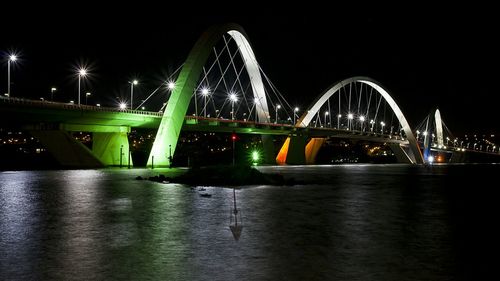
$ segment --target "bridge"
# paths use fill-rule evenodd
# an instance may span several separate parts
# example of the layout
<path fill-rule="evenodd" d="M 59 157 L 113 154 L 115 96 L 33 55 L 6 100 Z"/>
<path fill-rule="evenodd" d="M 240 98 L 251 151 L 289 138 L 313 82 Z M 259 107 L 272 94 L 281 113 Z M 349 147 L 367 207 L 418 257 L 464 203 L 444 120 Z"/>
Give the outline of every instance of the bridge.
<path fill-rule="evenodd" d="M 158 112 L 139 110 L 127 109 L 84 105 L 80 104 L 28 100 L 10 97 L 0 97 L 0 125 L 21 127 L 39 139 L 61 164 L 70 167 L 97 167 L 118 165 L 123 151 L 129 151 L 128 135 L 132 128 L 156 129 L 157 133 L 148 160 L 148 165 L 169 166 L 171 162 L 170 155 L 174 154 L 181 131 L 219 132 L 261 135 L 264 155 L 280 164 L 297 164 L 314 163 L 317 154 L 327 138 L 340 138 L 387 143 L 400 162 L 419 164 L 429 161 L 430 150 L 444 150 L 442 129 L 436 125 L 437 147 L 432 147 L 430 139 L 426 138 L 420 143 L 418 130 L 416 135 L 392 95 L 376 80 L 366 77 L 352 77 L 335 83 L 324 92 L 299 116 L 299 108 L 291 106 L 263 71 L 256 58 L 244 30 L 237 24 L 227 24 L 212 27 L 203 34 L 193 47 L 175 79 L 166 82 L 158 88 L 168 86 L 171 95 Z M 92 149 L 87 148 L 69 135 L 74 131 L 92 132 Z M 288 136 L 278 154 L 274 156 L 273 136 L 283 135 Z M 440 114 L 437 110 L 435 116 L 436 124 L 441 124 Z M 430 131 L 428 118 L 426 132 Z"/>

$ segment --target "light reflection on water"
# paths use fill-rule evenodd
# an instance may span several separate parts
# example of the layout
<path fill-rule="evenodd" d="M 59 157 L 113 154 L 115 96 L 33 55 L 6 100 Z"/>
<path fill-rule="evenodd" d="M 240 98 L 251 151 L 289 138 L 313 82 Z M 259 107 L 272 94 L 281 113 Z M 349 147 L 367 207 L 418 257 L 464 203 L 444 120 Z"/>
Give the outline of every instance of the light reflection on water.
<path fill-rule="evenodd" d="M 0 172 L 0 279 L 11 280 L 23 279 L 154 280 L 405 280 L 481 279 L 494 271 L 492 262 L 476 256 L 496 237 L 491 233 L 482 231 L 497 211 L 493 201 L 498 192 L 488 184 L 500 170 L 499 165 L 418 167 L 403 165 L 340 165 L 336 166 L 306 166 L 260 167 L 262 172 L 275 172 L 309 183 L 292 186 L 250 186 L 237 189 L 236 194 L 244 225 L 240 240 L 236 242 L 229 229 L 230 211 L 233 204 L 233 189 L 209 186 L 190 188 L 182 185 L 133 180 L 137 176 L 162 172 L 177 174 L 180 170 L 145 170 L 131 169 Z M 474 189 L 464 184 L 469 177 L 477 178 Z M 203 198 L 202 193 L 212 194 Z"/>

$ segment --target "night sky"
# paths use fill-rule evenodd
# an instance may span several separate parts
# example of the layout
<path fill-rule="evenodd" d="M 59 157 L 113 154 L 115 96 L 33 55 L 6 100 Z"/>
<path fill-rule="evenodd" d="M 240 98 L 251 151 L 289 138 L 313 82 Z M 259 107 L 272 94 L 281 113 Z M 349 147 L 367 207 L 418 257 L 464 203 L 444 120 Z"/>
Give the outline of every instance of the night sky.
<path fill-rule="evenodd" d="M 133 4 L 136 6 L 98 6 L 82 3 L 78 6 L 2 7 L 18 12 L 4 13 L 0 20 L 2 28 L 0 51 L 17 50 L 22 59 L 12 70 L 12 95 L 36 98 L 50 96 L 50 87 L 56 86 L 59 100 L 77 99 L 77 80 L 73 67 L 79 62 L 90 63 L 93 76 L 86 88 L 93 93 L 94 102 L 111 103 L 114 97 L 128 94 L 130 78 L 138 76 L 142 85 L 135 90 L 136 95 L 146 95 L 183 62 L 191 48 L 203 31 L 214 23 L 237 22 L 246 30 L 260 65 L 290 103 L 305 107 L 319 94 L 338 80 L 359 75 L 372 77 L 388 89 L 399 104 L 412 126 L 417 126 L 434 106 L 438 106 L 447 125 L 456 136 L 466 133 L 495 133 L 498 127 L 497 102 L 498 91 L 497 80 L 500 59 L 498 37 L 500 23 L 493 7 L 445 7 L 419 6 L 397 7 L 363 6 L 360 2 L 345 8 L 333 3 L 335 8 L 317 6 L 277 7 L 252 3 L 260 9 L 224 8 L 208 6 L 193 12 L 190 6 L 172 6 L 168 3 L 158 4 Z M 7 64 L 4 58 L 1 67 L 0 92 L 6 92 L 7 80 Z M 240 6 L 251 5 L 251 2 L 238 2 Z"/>

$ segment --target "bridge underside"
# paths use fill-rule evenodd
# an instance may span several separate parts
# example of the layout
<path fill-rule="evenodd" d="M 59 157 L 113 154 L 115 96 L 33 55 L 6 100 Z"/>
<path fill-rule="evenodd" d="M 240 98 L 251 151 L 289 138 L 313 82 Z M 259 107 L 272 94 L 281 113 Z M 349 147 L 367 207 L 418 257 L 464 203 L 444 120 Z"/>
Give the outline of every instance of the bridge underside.
<path fill-rule="evenodd" d="M 46 127 L 38 125 L 25 126 L 25 128 L 32 136 L 36 137 L 61 166 L 69 168 L 97 168 L 109 166 L 133 165 L 132 160 L 129 156 L 129 148 L 128 135 L 131 127 L 119 126 L 88 125 L 82 124 L 52 124 Z M 71 132 L 92 132 L 92 149 L 88 148 L 72 136 Z M 59 129 L 54 129 L 51 127 L 59 127 Z"/>

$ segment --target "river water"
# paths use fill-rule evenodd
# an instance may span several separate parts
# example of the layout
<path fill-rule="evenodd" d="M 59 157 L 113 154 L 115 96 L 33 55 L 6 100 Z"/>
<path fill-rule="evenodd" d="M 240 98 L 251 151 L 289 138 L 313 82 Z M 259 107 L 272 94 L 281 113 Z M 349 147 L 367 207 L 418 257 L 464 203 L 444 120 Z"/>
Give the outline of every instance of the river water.
<path fill-rule="evenodd" d="M 306 166 L 258 167 L 262 172 L 279 173 L 308 183 L 291 186 L 247 186 L 236 189 L 236 200 L 243 222 L 243 229 L 239 240 L 235 240 L 229 228 L 230 209 L 233 203 L 233 189 L 207 186 L 191 188 L 183 185 L 134 180 L 135 176 L 162 173 L 173 176 L 183 170 L 168 170 L 122 169 L 0 172 L 0 280 L 491 280 L 497 271 L 498 233 L 494 226 L 498 221 L 498 180 L 500 165 L 448 165 L 427 167 L 403 165 L 340 165 L 336 166 Z"/>

